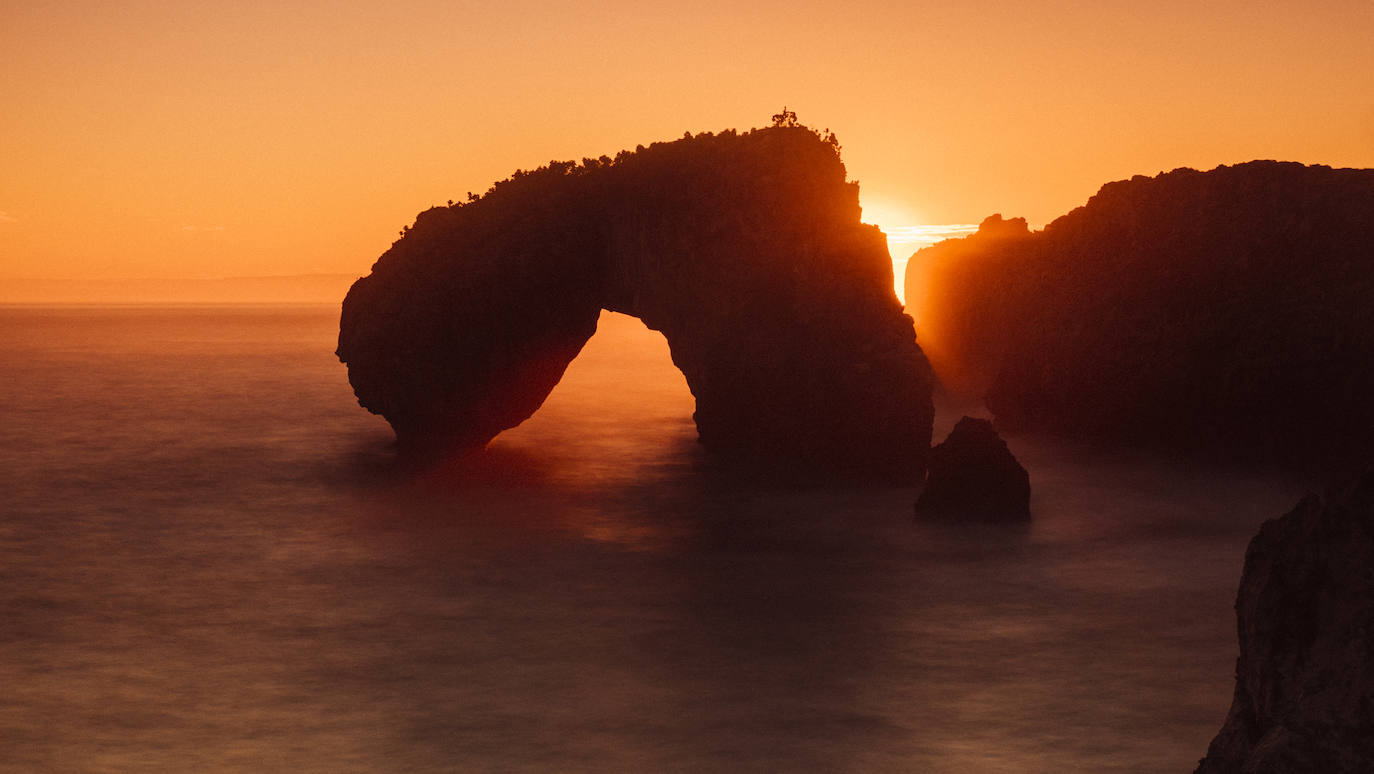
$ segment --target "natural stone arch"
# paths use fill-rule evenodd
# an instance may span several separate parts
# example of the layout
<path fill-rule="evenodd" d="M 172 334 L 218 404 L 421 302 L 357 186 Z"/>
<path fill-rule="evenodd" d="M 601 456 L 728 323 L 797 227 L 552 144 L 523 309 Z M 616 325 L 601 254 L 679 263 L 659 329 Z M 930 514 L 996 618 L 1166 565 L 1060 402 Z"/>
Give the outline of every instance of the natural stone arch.
<path fill-rule="evenodd" d="M 634 316 L 663 335 L 696 400 L 695 419 L 702 444 L 728 457 L 795 472 L 850 471 L 914 481 L 924 474 L 932 417 L 930 369 L 894 293 L 890 258 L 881 231 L 860 221 L 857 183 L 848 182 L 835 146 L 804 126 L 694 136 L 577 164 L 559 163 L 503 181 L 470 202 L 426 211 L 351 289 L 343 305 L 338 352 L 361 404 L 391 422 L 403 452 L 447 454 L 475 449 L 535 412 L 592 333 L 602 308 Z"/>

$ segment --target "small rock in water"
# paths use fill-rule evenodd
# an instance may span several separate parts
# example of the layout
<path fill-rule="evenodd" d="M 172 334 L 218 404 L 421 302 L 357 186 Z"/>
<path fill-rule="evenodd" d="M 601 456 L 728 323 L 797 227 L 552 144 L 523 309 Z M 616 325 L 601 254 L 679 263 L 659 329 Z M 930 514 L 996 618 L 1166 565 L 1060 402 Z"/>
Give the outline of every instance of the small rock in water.
<path fill-rule="evenodd" d="M 1029 518 L 1029 475 L 1015 458 L 990 421 L 964 416 L 945 441 L 932 449 L 926 487 L 915 506 L 917 514 L 950 517 L 970 516 L 981 518 L 1016 519 Z"/>

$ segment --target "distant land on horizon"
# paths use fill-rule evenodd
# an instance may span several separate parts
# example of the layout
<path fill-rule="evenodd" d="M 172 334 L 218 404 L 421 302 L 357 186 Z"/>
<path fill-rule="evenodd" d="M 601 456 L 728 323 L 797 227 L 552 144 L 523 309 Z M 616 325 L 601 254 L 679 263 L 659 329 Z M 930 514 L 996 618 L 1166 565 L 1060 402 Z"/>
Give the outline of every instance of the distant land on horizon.
<path fill-rule="evenodd" d="M 296 275 L 207 278 L 131 278 L 95 279 L 10 278 L 0 279 L 0 304 L 203 304 L 340 303 L 357 274 L 301 274 Z"/>

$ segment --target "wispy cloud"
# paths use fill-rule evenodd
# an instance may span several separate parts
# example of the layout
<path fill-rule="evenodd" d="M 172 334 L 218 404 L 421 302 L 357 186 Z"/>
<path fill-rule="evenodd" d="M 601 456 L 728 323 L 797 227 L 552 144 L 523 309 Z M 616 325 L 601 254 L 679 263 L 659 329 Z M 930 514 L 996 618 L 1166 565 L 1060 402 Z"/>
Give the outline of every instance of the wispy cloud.
<path fill-rule="evenodd" d="M 223 225 L 208 226 L 186 225 L 181 226 L 183 232 L 221 232 L 226 229 Z"/>
<path fill-rule="evenodd" d="M 904 263 L 906 258 L 918 250 L 946 239 L 966 236 L 978 230 L 977 224 L 938 224 L 934 225 L 894 226 L 885 228 L 889 252 L 896 260 Z"/>
<path fill-rule="evenodd" d="M 885 228 L 889 245 L 899 245 L 926 246 L 945 239 L 965 236 L 978 230 L 978 224 L 937 224 L 933 225 L 899 226 Z"/>
<path fill-rule="evenodd" d="M 6 211 L 0 210 L 0 223 L 13 223 L 18 222 L 19 218 Z"/>
<path fill-rule="evenodd" d="M 890 226 L 883 229 L 887 237 L 889 253 L 893 258 L 895 289 L 899 299 L 905 303 L 904 292 L 904 279 L 909 257 L 918 250 L 946 239 L 966 236 L 978 230 L 978 224 L 934 224 L 936 225 Z"/>

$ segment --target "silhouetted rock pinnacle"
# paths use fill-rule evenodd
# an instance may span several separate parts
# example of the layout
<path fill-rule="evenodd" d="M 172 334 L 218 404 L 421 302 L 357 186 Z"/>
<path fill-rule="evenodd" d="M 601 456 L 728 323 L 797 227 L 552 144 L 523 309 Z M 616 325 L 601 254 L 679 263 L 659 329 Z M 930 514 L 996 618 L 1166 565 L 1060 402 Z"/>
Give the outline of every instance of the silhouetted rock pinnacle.
<path fill-rule="evenodd" d="M 627 314 L 662 332 L 697 401 L 695 419 L 702 444 L 721 455 L 792 471 L 841 470 L 914 481 L 924 473 L 932 416 L 930 369 L 893 291 L 891 263 L 881 231 L 861 223 L 857 184 L 848 181 L 836 147 L 805 127 L 777 127 L 742 133 L 703 134 L 607 157 L 517 173 L 470 202 L 426 211 L 351 289 L 343 305 L 338 352 L 362 405 L 388 418 L 404 451 L 444 455 L 474 449 L 533 414 L 593 331 L 602 308 Z"/>

